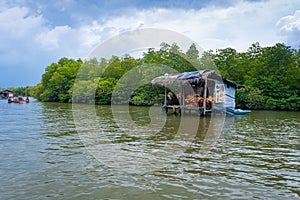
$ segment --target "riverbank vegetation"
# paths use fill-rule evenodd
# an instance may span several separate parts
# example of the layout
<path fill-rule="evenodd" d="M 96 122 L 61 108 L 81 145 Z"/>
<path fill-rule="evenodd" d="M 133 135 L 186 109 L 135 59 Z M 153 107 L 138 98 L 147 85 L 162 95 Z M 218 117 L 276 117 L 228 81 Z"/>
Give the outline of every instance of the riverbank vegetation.
<path fill-rule="evenodd" d="M 17 87 L 13 88 L 15 87 L 5 88 L 0 88 L 0 92 L 2 90 L 5 90 L 6 89 L 14 92 L 14 96 L 33 96 L 30 93 L 35 86 L 26 86 L 24 87 Z"/>
<path fill-rule="evenodd" d="M 199 57 L 199 52 L 194 44 L 184 53 L 177 44 L 170 45 L 162 42 L 160 50 L 150 49 L 140 58 L 134 58 L 128 55 L 121 58 L 114 56 L 109 59 L 76 60 L 67 58 L 61 58 L 57 63 L 53 63 L 47 67 L 45 72 L 42 76 L 41 82 L 37 85 L 26 89 L 28 93 L 41 101 L 90 103 L 103 104 L 110 104 L 111 100 L 112 94 L 118 82 L 125 73 L 142 65 L 149 64 L 157 64 L 171 67 L 178 72 L 192 71 L 202 69 L 216 69 L 222 76 L 234 81 L 245 86 L 237 91 L 236 100 L 237 107 L 251 109 L 300 110 L 300 51 L 279 43 L 269 47 L 261 47 L 259 43 L 255 43 L 250 46 L 246 52 L 238 52 L 232 48 L 220 49 L 215 51 L 207 51 L 203 53 L 202 57 Z M 163 101 L 164 88 L 156 86 L 155 87 L 148 83 L 137 88 L 130 96 L 129 103 L 135 105 L 146 105 L 161 104 Z M 128 95 L 126 89 L 117 95 Z M 76 77 L 80 69 L 79 77 Z M 76 91 L 74 90 L 74 83 L 76 86 Z"/>

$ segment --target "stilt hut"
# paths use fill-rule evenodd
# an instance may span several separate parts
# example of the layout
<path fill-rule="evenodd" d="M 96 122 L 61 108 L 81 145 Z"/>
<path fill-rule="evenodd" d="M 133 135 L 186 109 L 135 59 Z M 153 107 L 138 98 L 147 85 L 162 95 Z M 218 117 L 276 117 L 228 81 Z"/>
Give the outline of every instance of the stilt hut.
<path fill-rule="evenodd" d="M 0 98 L 3 99 L 12 98 L 14 96 L 14 92 L 9 90 L 4 90 L 0 91 Z"/>
<path fill-rule="evenodd" d="M 176 74 L 167 74 L 155 78 L 150 82 L 154 85 L 160 85 L 165 87 L 165 98 L 163 107 L 166 112 L 170 108 L 172 108 L 174 112 L 178 111 L 179 115 L 187 110 L 194 110 L 200 114 L 204 115 L 209 112 L 215 111 L 226 112 L 226 110 L 235 110 L 235 94 L 236 88 L 241 86 L 232 81 L 228 80 L 215 72 L 214 70 L 200 70 L 202 71 L 187 72 Z M 175 92 L 170 91 L 167 95 L 167 88 L 171 89 L 174 85 L 178 86 Z M 176 102 L 171 100 L 173 98 L 177 98 Z"/>

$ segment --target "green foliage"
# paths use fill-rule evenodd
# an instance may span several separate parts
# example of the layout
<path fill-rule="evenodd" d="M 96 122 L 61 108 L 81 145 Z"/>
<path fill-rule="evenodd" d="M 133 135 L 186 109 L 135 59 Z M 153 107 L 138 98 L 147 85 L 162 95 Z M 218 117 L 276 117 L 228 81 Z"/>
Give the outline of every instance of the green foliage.
<path fill-rule="evenodd" d="M 300 81 L 299 52 L 292 48 L 283 44 L 277 44 L 271 47 L 261 47 L 257 42 L 250 47 L 246 53 L 231 53 L 228 57 L 228 51 L 223 51 L 215 55 L 215 57 L 218 61 L 225 57 L 220 63 L 223 75 L 226 74 L 228 78 L 246 86 L 247 87 L 237 91 L 237 106 L 250 109 L 266 109 L 289 110 L 300 110 L 299 102 L 298 101 L 300 94 L 300 89 L 299 85 Z M 238 65 L 234 66 L 236 62 Z M 227 68 L 223 66 L 230 66 Z"/>
<path fill-rule="evenodd" d="M 71 102 L 72 93 L 72 89 L 78 70 L 82 63 L 81 59 L 76 61 L 75 60 L 66 58 L 61 58 L 58 63 L 53 63 L 46 68 L 46 72 L 42 75 L 41 88 L 38 94 L 35 94 L 37 98 L 43 101 L 60 102 Z"/>
<path fill-rule="evenodd" d="M 194 71 L 198 69 L 199 69 L 200 64 L 199 60 L 194 60 L 189 58 L 186 54 L 182 53 L 179 47 L 175 42 L 171 45 L 164 43 L 161 44 L 161 49 L 157 51 L 153 50 L 155 49 L 150 48 L 147 53 L 146 52 L 141 60 L 144 63 L 152 63 L 169 66 L 178 72 Z"/>
<path fill-rule="evenodd" d="M 259 43 L 252 44 L 246 52 L 238 52 L 232 48 L 218 49 L 215 53 L 211 50 L 205 52 L 199 58 L 199 51 L 193 43 L 184 54 L 180 48 L 176 43 L 170 45 L 166 43 L 162 43 L 159 50 L 150 48 L 144 53 L 142 58 L 136 59 L 127 55 L 121 58 L 114 56 L 107 60 L 103 58 L 99 61 L 95 58 L 85 61 L 62 58 L 56 63 L 49 65 L 42 77 L 41 83 L 35 86 L 13 89 L 18 94 L 23 95 L 26 93 L 35 97 L 42 101 L 71 102 L 84 103 L 110 104 L 113 96 L 113 103 L 129 103 L 135 105 L 146 105 L 161 104 L 164 99 L 164 88 L 152 86 L 149 80 L 143 77 L 151 78 L 154 75 L 158 76 L 168 73 L 192 71 L 202 69 L 214 69 L 224 77 L 245 86 L 237 90 L 236 97 L 236 107 L 251 109 L 300 110 L 300 51 L 292 48 L 283 44 L 276 44 L 270 47 L 261 47 Z M 123 80 L 125 76 L 127 79 Z"/>
<path fill-rule="evenodd" d="M 43 90 L 42 85 L 40 82 L 39 84 L 38 84 L 35 86 L 33 86 L 29 87 L 29 96 L 32 96 L 38 98 L 38 100 L 42 100 L 39 98 Z"/>
<path fill-rule="evenodd" d="M 14 96 L 33 96 L 32 94 L 32 90 L 33 86 L 26 86 L 26 87 L 10 88 L 5 88 L 14 92 Z M 1 88 L 0 90 L 2 90 Z"/>
<path fill-rule="evenodd" d="M 237 89 L 236 99 L 236 103 L 237 107 L 240 107 L 250 109 L 262 109 L 264 104 L 265 99 L 264 98 L 261 94 L 262 94 L 262 91 L 256 88 L 242 88 L 238 90 Z"/>
<path fill-rule="evenodd" d="M 162 101 L 163 103 L 164 97 L 164 88 L 156 86 L 157 87 L 153 87 L 151 84 L 147 84 L 140 87 L 136 90 L 134 92 L 130 100 L 130 103 L 133 105 L 139 105 L 148 106 L 156 104 L 161 104 Z"/>
<path fill-rule="evenodd" d="M 194 43 L 189 47 L 189 48 L 186 53 L 186 56 L 191 59 L 196 60 L 200 59 L 199 58 L 199 51 Z"/>
<path fill-rule="evenodd" d="M 250 109 L 256 109 L 277 110 L 299 110 L 300 104 L 300 98 L 296 96 L 291 96 L 287 98 L 275 98 L 268 96 L 266 96 L 262 95 L 262 91 L 258 89 L 248 89 L 243 88 L 238 90 L 236 99 L 237 107 L 245 108 Z"/>
<path fill-rule="evenodd" d="M 114 78 L 100 78 L 99 82 L 98 82 L 95 99 L 97 104 L 109 104 L 111 103 L 111 99 L 112 93 L 116 84 L 117 80 Z"/>
<path fill-rule="evenodd" d="M 74 84 L 74 86 L 72 90 L 73 91 L 72 96 L 73 97 L 72 102 L 77 103 L 83 103 L 90 104 L 95 102 L 95 91 L 96 85 L 97 85 L 95 80 L 77 80 Z"/>

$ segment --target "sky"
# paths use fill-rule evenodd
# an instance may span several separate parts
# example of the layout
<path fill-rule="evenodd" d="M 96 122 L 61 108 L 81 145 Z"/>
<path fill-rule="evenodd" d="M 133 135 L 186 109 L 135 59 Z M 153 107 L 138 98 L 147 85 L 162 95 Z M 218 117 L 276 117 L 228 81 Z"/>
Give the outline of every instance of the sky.
<path fill-rule="evenodd" d="M 46 67 L 64 57 L 78 59 L 85 59 L 95 48 L 111 38 L 125 32 L 147 28 L 153 28 L 164 29 L 180 33 L 194 41 L 205 50 L 213 50 L 231 47 L 240 52 L 245 51 L 255 42 L 259 42 L 261 46 L 272 46 L 278 43 L 283 43 L 296 49 L 300 47 L 300 0 L 294 0 L 170 0 L 62 0 L 58 1 L 52 0 L 1 0 L 0 6 L 0 88 L 30 86 L 38 84 Z"/>

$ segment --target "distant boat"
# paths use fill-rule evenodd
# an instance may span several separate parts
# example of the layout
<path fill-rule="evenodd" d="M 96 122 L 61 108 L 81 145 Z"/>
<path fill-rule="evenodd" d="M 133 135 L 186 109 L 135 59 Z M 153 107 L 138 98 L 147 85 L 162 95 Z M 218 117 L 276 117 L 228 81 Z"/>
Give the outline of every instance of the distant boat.
<path fill-rule="evenodd" d="M 23 97 L 19 96 L 19 97 L 12 98 L 8 98 L 8 103 L 19 103 L 20 104 L 29 103 L 29 99 L 28 96 L 25 100 Z"/>

